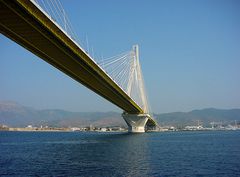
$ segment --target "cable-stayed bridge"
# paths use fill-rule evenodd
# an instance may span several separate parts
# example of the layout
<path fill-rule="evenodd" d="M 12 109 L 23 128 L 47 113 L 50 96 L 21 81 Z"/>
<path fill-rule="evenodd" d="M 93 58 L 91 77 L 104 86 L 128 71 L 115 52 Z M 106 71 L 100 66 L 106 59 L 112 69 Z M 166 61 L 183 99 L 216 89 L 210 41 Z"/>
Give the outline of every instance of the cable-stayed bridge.
<path fill-rule="evenodd" d="M 89 54 L 89 50 L 84 50 L 77 41 L 77 37 L 73 31 L 68 18 L 59 0 L 0 0 L 0 29 L 1 33 L 30 51 L 88 88 L 124 110 L 122 115 L 129 128 L 129 132 L 143 132 L 150 127 L 157 127 L 158 125 L 151 115 L 144 84 L 143 76 L 139 59 L 138 45 L 134 45 L 130 51 L 106 59 L 96 60 Z"/>

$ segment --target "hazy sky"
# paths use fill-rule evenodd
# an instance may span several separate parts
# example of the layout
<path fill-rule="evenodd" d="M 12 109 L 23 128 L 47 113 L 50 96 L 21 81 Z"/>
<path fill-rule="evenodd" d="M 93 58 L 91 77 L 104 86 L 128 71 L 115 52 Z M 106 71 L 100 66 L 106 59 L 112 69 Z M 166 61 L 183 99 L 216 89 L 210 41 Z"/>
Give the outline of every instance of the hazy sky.
<path fill-rule="evenodd" d="M 130 50 L 133 44 L 139 44 L 140 50 L 140 58 L 149 99 L 152 109 L 156 113 L 179 111 L 187 111 L 209 107 L 222 108 L 240 108 L 240 0 L 203 0 L 199 1 L 187 0 L 141 0 L 111 0 L 98 0 L 76 1 L 64 0 L 62 3 L 73 25 L 74 29 L 84 44 L 87 35 L 90 48 L 94 47 L 95 55 L 109 57 Z M 0 35 L 0 101 L 7 100 L 15 101 L 21 104 L 39 109 L 56 108 L 72 111 L 121 111 L 121 110 L 40 59 L 2 35 Z"/>

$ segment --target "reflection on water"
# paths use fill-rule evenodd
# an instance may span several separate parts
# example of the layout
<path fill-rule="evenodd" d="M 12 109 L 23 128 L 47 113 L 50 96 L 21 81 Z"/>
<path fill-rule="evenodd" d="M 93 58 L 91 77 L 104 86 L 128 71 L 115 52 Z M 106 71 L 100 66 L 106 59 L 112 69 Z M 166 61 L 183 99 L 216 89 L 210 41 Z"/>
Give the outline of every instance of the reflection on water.
<path fill-rule="evenodd" d="M 148 143 L 148 138 L 149 134 L 130 134 L 124 133 L 126 134 L 111 134 L 107 136 L 100 137 L 101 140 L 107 142 L 107 143 L 109 147 L 110 151 L 107 151 L 106 157 L 109 157 L 114 160 L 112 160 L 112 165 L 116 167 L 121 171 L 123 172 L 122 175 L 133 176 L 145 176 L 151 171 L 149 162 L 150 160 L 148 153 L 149 152 Z"/>
<path fill-rule="evenodd" d="M 74 132 L 70 133 L 50 132 L 0 132 L 0 176 L 6 175 L 13 176 L 198 176 L 212 176 L 210 175 L 224 176 L 228 175 L 235 176 L 240 176 L 240 132 L 237 131 L 233 132 L 181 132 L 159 133 L 130 134 L 126 133 L 90 133 Z"/>

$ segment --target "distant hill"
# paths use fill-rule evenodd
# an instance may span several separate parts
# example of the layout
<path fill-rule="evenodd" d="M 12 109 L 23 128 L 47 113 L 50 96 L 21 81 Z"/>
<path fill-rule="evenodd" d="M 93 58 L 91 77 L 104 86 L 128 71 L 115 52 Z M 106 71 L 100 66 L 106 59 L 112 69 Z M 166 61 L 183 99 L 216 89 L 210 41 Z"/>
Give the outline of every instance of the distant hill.
<path fill-rule="evenodd" d="M 223 109 L 208 108 L 206 109 L 199 110 L 195 110 L 188 112 L 177 112 L 161 114 L 155 114 L 154 116 L 160 124 L 161 125 L 169 125 L 180 126 L 193 125 L 197 125 L 198 121 L 204 125 L 204 126 L 208 126 L 212 122 L 222 122 L 223 124 L 228 123 L 226 124 L 231 123 L 235 121 L 235 120 L 240 121 L 240 109 L 231 109 L 227 110 Z"/>
<path fill-rule="evenodd" d="M 63 127 L 67 127 L 71 126 L 72 127 L 76 126 L 81 127 L 89 126 L 91 124 L 95 126 L 126 126 L 125 122 L 121 117 L 121 113 L 111 112 L 72 112 L 61 110 L 38 110 L 28 107 L 26 107 L 14 102 L 0 102 L 0 124 L 3 124 L 14 127 L 24 127 L 30 124 L 36 126 L 46 125 L 50 126 Z"/>
<path fill-rule="evenodd" d="M 24 106 L 14 102 L 0 102 L 0 124 L 4 124 L 13 127 L 24 127 L 30 124 L 36 126 L 46 125 L 50 126 L 61 127 L 83 127 L 91 125 L 96 126 L 126 126 L 126 124 L 122 118 L 121 113 L 113 112 L 73 112 L 61 110 L 53 109 L 55 110 L 37 110 L 33 108 Z M 188 112 L 179 112 L 159 114 L 154 114 L 155 119 L 159 122 L 160 125 L 170 125 L 177 126 L 196 125 L 198 121 L 202 123 L 206 126 L 211 122 L 215 121 L 216 122 L 230 123 L 236 121 L 234 120 L 240 121 L 240 109 L 233 109 L 225 110 L 221 109 L 207 108 L 209 109 L 195 110 Z"/>

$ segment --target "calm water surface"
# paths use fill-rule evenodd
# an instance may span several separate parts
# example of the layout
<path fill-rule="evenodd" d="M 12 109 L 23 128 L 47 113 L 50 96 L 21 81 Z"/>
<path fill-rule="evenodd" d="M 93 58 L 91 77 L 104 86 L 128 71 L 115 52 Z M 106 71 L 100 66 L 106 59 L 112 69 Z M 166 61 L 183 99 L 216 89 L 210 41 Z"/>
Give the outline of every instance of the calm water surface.
<path fill-rule="evenodd" d="M 240 176 L 240 131 L 209 131 L 205 132 L 175 132 L 153 133 L 136 134 L 118 133 L 109 133 L 57 132 L 0 132 L 0 176 L 200 176 L 224 176 L 229 177 Z"/>

